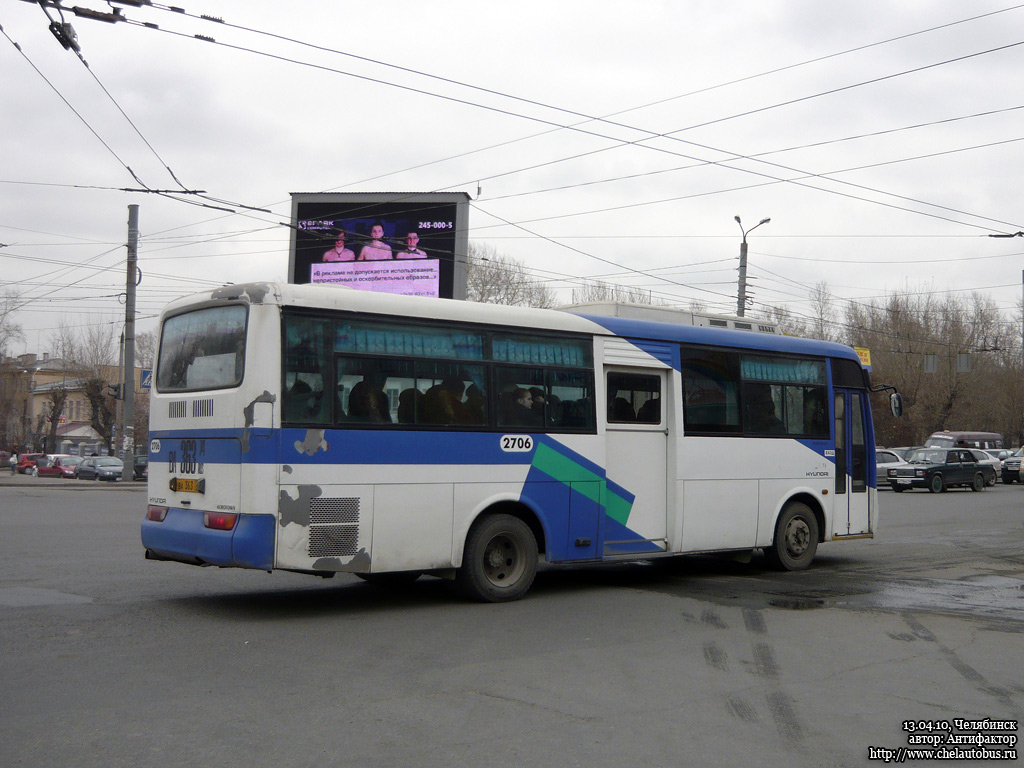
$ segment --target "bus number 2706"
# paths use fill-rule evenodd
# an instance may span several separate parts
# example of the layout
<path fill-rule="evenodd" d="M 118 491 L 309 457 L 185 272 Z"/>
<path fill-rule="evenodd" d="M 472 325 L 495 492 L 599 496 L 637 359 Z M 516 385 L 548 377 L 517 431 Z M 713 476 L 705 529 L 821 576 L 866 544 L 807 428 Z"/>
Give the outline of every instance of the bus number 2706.
<path fill-rule="evenodd" d="M 503 435 L 500 440 L 501 450 L 505 452 L 528 452 L 533 450 L 534 442 L 532 437 L 528 435 Z"/>

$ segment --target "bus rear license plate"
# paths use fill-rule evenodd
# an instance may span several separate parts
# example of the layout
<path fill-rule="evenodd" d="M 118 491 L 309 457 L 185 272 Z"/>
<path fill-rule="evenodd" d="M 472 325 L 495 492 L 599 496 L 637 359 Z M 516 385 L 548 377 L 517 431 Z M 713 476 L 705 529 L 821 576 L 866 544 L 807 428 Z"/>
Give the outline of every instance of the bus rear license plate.
<path fill-rule="evenodd" d="M 192 493 L 205 494 L 205 479 L 185 478 L 172 478 L 169 483 L 171 492 L 184 493 Z"/>

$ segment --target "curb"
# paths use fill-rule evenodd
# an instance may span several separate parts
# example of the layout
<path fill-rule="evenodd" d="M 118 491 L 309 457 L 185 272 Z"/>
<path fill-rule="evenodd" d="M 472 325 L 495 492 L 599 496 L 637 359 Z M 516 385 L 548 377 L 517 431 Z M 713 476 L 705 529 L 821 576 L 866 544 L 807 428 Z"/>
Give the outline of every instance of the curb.
<path fill-rule="evenodd" d="M 14 477 L 5 477 L 0 473 L 0 488 L 11 488 L 16 487 L 23 488 L 65 490 L 145 490 L 147 486 L 147 481 L 120 481 L 116 482 L 81 480 L 58 478 L 40 478 L 19 475 Z"/>

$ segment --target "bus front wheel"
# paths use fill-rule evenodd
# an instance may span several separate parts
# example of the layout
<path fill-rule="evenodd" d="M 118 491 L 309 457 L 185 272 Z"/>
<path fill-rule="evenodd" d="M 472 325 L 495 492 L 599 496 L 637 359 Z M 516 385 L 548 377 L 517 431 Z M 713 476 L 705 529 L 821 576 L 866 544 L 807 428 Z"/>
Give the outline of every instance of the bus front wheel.
<path fill-rule="evenodd" d="M 457 582 L 464 593 L 474 599 L 484 602 L 501 602 L 519 599 L 528 591 L 535 577 L 538 560 L 538 549 L 535 536 L 527 524 L 518 518 L 507 514 L 495 514 L 482 519 L 473 525 L 467 538 L 462 566 L 457 573 Z"/>
<path fill-rule="evenodd" d="M 819 536 L 817 519 L 808 505 L 800 502 L 793 502 L 785 507 L 780 515 L 776 526 L 774 540 L 771 546 L 765 548 L 764 552 L 772 567 L 783 570 L 802 570 L 809 566 L 816 552 Z"/>

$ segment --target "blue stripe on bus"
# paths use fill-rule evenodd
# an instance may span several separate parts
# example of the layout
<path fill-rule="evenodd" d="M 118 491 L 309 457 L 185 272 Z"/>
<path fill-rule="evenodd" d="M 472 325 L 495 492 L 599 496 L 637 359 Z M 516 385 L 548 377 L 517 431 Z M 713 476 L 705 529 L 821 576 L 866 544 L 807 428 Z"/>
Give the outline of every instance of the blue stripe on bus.
<path fill-rule="evenodd" d="M 480 433 L 445 431 L 335 430 L 285 428 L 274 432 L 270 438 L 255 438 L 243 435 L 244 429 L 223 429 L 151 432 L 150 437 L 160 440 L 160 451 L 149 454 L 152 462 L 169 461 L 169 451 L 178 451 L 177 460 L 181 461 L 179 441 L 183 439 L 199 443 L 200 459 L 206 463 L 289 464 L 367 464 L 402 465 L 487 464 L 491 465 L 530 464 L 533 452 L 508 452 L 501 450 L 501 433 Z M 249 450 L 240 453 L 238 445 L 248 442 Z"/>
<path fill-rule="evenodd" d="M 578 316 L 591 321 L 643 350 L 644 340 L 700 344 L 721 347 L 853 359 L 860 365 L 860 359 L 852 348 L 837 343 L 782 335 L 749 331 L 664 323 L 615 317 L 582 314 Z"/>

